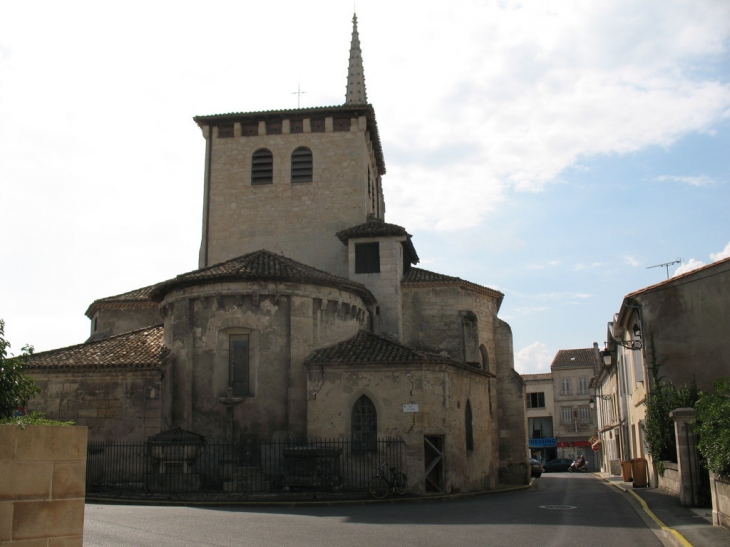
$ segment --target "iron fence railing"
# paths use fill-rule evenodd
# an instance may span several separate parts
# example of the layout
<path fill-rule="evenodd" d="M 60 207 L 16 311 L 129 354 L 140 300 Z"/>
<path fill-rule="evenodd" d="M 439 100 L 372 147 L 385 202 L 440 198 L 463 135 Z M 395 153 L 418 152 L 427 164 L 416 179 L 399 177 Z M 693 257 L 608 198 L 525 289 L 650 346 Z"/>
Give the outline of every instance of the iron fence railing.
<path fill-rule="evenodd" d="M 384 462 L 405 472 L 405 443 L 402 439 L 386 438 L 366 442 L 337 439 L 311 439 L 301 442 L 246 439 L 234 443 L 210 442 L 199 444 L 172 444 L 117 442 L 92 442 L 88 443 L 86 487 L 88 492 L 113 491 L 130 491 L 172 493 L 259 493 L 295 491 L 334 491 L 347 492 L 366 491 L 368 482 L 378 465 Z"/>

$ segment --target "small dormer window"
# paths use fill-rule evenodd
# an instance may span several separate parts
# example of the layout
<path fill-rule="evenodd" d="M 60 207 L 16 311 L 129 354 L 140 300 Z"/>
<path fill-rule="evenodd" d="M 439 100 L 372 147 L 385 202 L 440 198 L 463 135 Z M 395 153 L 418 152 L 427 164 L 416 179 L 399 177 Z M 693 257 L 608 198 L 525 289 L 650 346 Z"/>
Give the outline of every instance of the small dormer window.
<path fill-rule="evenodd" d="M 380 273 L 379 242 L 375 242 L 373 243 L 363 243 L 355 244 L 355 273 L 359 274 L 374 273 Z"/>

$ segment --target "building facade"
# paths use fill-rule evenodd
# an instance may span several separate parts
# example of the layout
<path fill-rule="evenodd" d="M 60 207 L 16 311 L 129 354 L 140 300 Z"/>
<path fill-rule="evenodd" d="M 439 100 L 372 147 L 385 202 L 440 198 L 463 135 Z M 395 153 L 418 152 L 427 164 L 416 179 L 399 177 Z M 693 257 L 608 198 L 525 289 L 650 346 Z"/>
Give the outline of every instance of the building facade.
<path fill-rule="evenodd" d="M 511 327 L 497 317 L 504 295 L 488 287 L 414 267 L 420 260 L 406 228 L 385 222 L 383 193 L 384 159 L 373 107 L 367 101 L 356 18 L 353 23 L 346 103 L 340 106 L 202 116 L 194 118 L 205 140 L 202 234 L 198 269 L 148 287 L 97 300 L 87 310 L 92 332 L 87 343 L 34 355 L 31 371 L 43 391 L 30 407 L 89 426 L 91 440 L 140 440 L 175 427 L 214 439 L 296 439 L 306 437 L 351 439 L 355 442 L 376 437 L 398 437 L 406 441 L 406 470 L 416 492 L 486 490 L 500 483 L 524 483 L 528 477 L 523 379 L 514 371 Z"/>
<path fill-rule="evenodd" d="M 626 461 L 643 456 L 651 462 L 644 436 L 646 413 L 645 400 L 655 381 L 671 383 L 677 386 L 694 382 L 700 390 L 709 391 L 717 378 L 730 376 L 730 356 L 723 350 L 730 323 L 730 259 L 725 259 L 626 295 L 618 312 L 608 324 L 605 355 L 609 357 L 595 381 L 604 470 L 611 470 L 617 460 Z M 655 466 L 649 465 L 650 482 L 657 484 Z"/>
<path fill-rule="evenodd" d="M 574 459 L 580 455 L 585 456 L 591 470 L 596 470 L 596 458 L 590 442 L 596 431 L 595 409 L 591 408 L 592 392 L 590 384 L 598 365 L 597 353 L 593 347 L 584 349 L 559 350 L 551 363 L 551 372 L 553 383 L 555 422 L 555 434 L 557 441 L 557 458 Z"/>
<path fill-rule="evenodd" d="M 526 407 L 528 426 L 530 457 L 545 463 L 558 457 L 558 443 L 555 433 L 555 406 L 553 388 L 553 378 L 551 373 L 544 373 L 540 374 L 527 374 L 521 375 L 525 383 L 526 395 Z"/>

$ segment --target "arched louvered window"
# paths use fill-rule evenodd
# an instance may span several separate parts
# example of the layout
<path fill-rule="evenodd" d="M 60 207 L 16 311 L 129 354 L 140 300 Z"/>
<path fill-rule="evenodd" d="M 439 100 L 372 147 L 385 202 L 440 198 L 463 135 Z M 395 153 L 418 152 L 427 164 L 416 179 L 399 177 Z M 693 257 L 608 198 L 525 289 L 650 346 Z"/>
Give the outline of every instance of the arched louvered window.
<path fill-rule="evenodd" d="M 270 150 L 263 148 L 255 151 L 252 157 L 252 167 L 251 184 L 254 185 L 273 184 L 273 155 Z"/>
<path fill-rule="evenodd" d="M 363 394 L 355 403 L 352 410 L 351 419 L 351 427 L 352 449 L 353 453 L 377 452 L 377 413 L 374 405 L 368 397 Z"/>
<path fill-rule="evenodd" d="M 299 147 L 292 152 L 291 161 L 291 183 L 312 182 L 313 178 L 313 160 L 312 151 L 306 147 Z"/>
<path fill-rule="evenodd" d="M 467 401 L 465 411 L 465 427 L 466 449 L 468 451 L 474 451 L 473 423 L 473 419 L 471 406 L 469 401 Z"/>

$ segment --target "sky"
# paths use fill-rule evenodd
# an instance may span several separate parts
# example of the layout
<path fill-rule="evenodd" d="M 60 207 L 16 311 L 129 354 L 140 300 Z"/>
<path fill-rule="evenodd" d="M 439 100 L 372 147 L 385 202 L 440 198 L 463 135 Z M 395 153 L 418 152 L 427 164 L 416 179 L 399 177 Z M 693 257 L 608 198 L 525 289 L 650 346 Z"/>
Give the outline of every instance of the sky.
<path fill-rule="evenodd" d="M 499 316 L 512 326 L 516 369 L 524 373 L 547 372 L 557 350 L 604 345 L 606 330 L 624 295 L 666 279 L 667 268 L 651 266 L 683 259 L 669 267 L 669 276 L 730 256 L 730 4 L 727 0 L 423 1 L 361 0 L 356 5 L 369 103 L 375 107 L 387 170 L 384 180 L 386 221 L 407 227 L 422 260 L 418 266 L 494 288 L 505 294 Z M 86 308 L 96 299 L 133 290 L 197 268 L 202 216 L 204 142 L 193 115 L 296 108 L 298 87 L 302 108 L 343 104 L 354 4 L 335 0 L 245 2 L 235 1 L 0 1 L 0 313 L 13 352 L 30 343 L 38 352 L 84 342 L 90 333 Z"/>

